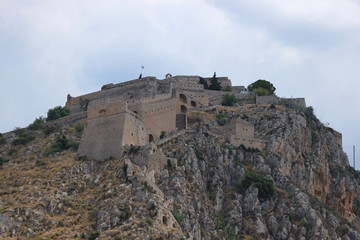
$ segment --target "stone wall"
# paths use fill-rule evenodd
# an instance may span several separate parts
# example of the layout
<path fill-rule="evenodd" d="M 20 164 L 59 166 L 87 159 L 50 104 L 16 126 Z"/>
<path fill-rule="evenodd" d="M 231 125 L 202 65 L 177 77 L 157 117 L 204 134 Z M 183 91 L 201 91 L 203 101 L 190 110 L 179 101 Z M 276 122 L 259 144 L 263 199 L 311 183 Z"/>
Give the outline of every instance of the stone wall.
<path fill-rule="evenodd" d="M 87 115 L 86 112 L 82 112 L 74 114 L 64 117 L 54 120 L 47 122 L 46 121 L 46 126 L 56 126 L 71 125 L 79 122 L 80 123 L 86 123 L 86 119 Z"/>
<path fill-rule="evenodd" d="M 269 96 L 256 96 L 256 100 L 255 103 L 258 104 L 273 104 L 278 103 L 280 99 L 275 95 L 271 95 Z"/>
<path fill-rule="evenodd" d="M 242 144 L 246 147 L 249 148 L 256 148 L 262 151 L 263 150 L 264 150 L 266 142 L 262 140 L 256 139 L 250 139 L 239 136 L 233 135 L 231 135 L 229 141 L 230 139 L 230 143 L 235 146 L 238 146 Z"/>
<path fill-rule="evenodd" d="M 225 134 L 229 135 L 228 136 L 232 134 L 237 136 L 241 136 L 241 137 L 253 139 L 254 137 L 254 125 L 240 118 L 236 118 L 226 125 L 225 130 Z"/>
<path fill-rule="evenodd" d="M 306 106 L 305 99 L 303 98 L 281 98 L 280 101 L 280 103 L 285 104 L 295 105 L 301 107 L 306 108 Z"/>
<path fill-rule="evenodd" d="M 162 131 L 168 132 L 176 128 L 176 108 L 177 98 L 169 98 L 171 99 L 166 99 L 162 101 L 153 102 L 143 105 L 143 110 L 141 118 L 145 124 L 150 130 L 154 135 L 154 137 L 158 138 Z"/>
<path fill-rule="evenodd" d="M 187 104 L 193 107 L 199 107 L 199 105 L 206 106 L 208 106 L 209 102 L 209 98 L 207 93 L 203 90 L 195 90 L 197 91 L 185 90 L 181 89 L 178 93 L 178 97 L 180 100 L 180 94 L 184 94 L 187 98 L 187 100 L 186 104 Z M 197 105 L 193 105 L 191 101 L 192 101 Z"/>

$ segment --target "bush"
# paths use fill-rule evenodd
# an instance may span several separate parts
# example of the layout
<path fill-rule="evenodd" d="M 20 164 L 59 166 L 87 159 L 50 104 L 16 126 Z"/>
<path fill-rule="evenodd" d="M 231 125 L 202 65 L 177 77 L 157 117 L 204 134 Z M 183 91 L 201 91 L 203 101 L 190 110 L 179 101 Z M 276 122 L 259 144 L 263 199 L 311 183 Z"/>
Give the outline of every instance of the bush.
<path fill-rule="evenodd" d="M 1 135 L 0 137 L 0 145 L 7 143 L 6 142 L 6 141 Z"/>
<path fill-rule="evenodd" d="M 219 212 L 215 214 L 215 228 L 218 229 L 224 229 L 226 225 L 226 221 L 224 215 L 220 212 Z"/>
<path fill-rule="evenodd" d="M 27 129 L 30 130 L 39 130 L 44 128 L 45 118 L 41 117 L 37 118 L 36 118 L 33 123 L 28 126 Z"/>
<path fill-rule="evenodd" d="M 84 128 L 85 128 L 84 124 L 78 123 L 74 126 L 74 129 L 77 130 L 75 131 L 79 133 L 83 132 Z"/>
<path fill-rule="evenodd" d="M 231 92 L 232 91 L 232 87 L 230 86 L 226 86 L 224 89 L 224 91 Z"/>
<path fill-rule="evenodd" d="M 12 142 L 12 143 L 14 146 L 21 145 L 25 145 L 29 142 L 35 139 L 35 137 L 25 132 L 25 130 L 21 129 L 21 131 L 14 132 L 17 134 L 18 138 L 14 139 Z"/>
<path fill-rule="evenodd" d="M 215 114 L 215 119 L 216 117 L 217 122 L 220 126 L 224 126 L 226 123 L 228 118 L 225 114 L 219 113 L 217 114 Z"/>
<path fill-rule="evenodd" d="M 271 95 L 268 90 L 265 89 L 260 87 L 261 88 L 254 89 L 254 90 L 253 92 L 257 94 L 259 96 L 266 96 Z"/>
<path fill-rule="evenodd" d="M 0 157 L 0 166 L 1 168 L 3 164 L 9 161 L 10 160 L 5 159 L 2 157 Z"/>
<path fill-rule="evenodd" d="M 273 196 L 275 192 L 274 182 L 272 180 L 265 177 L 253 171 L 249 171 L 245 173 L 245 176 L 243 180 L 235 184 L 239 191 L 244 192 L 252 185 L 254 185 L 259 190 L 258 195 L 261 199 L 267 199 Z"/>
<path fill-rule="evenodd" d="M 270 95 L 274 94 L 276 89 L 273 85 L 273 84 L 268 81 L 260 79 L 255 82 L 249 85 L 248 88 L 249 91 L 254 92 L 258 91 L 260 92 L 256 94 L 260 95 L 258 94 L 261 93 L 265 95 Z M 261 90 L 262 89 L 264 90 Z"/>
<path fill-rule="evenodd" d="M 46 126 L 43 130 L 43 131 L 46 136 L 48 136 L 56 130 L 57 130 L 57 128 L 53 126 Z"/>
<path fill-rule="evenodd" d="M 57 137 L 57 139 L 52 144 L 44 153 L 45 156 L 49 156 L 49 155 L 57 152 L 61 152 L 70 148 L 72 148 L 76 151 L 78 147 L 78 143 L 72 140 L 68 140 L 64 135 L 61 137 Z"/>
<path fill-rule="evenodd" d="M 10 156 L 16 153 L 18 151 L 14 148 L 11 148 L 9 149 L 7 154 Z"/>
<path fill-rule="evenodd" d="M 173 210 L 172 213 L 174 217 L 179 224 L 181 224 L 182 220 L 183 222 L 183 217 L 177 210 Z"/>
<path fill-rule="evenodd" d="M 225 94 L 224 96 L 223 94 L 222 101 L 222 105 L 225 106 L 234 106 L 234 105 L 236 101 L 236 99 L 234 95 L 232 94 Z"/>
<path fill-rule="evenodd" d="M 50 121 L 53 120 L 70 115 L 70 109 L 68 107 L 64 107 L 58 106 L 56 107 L 48 110 L 47 115 L 46 121 Z"/>

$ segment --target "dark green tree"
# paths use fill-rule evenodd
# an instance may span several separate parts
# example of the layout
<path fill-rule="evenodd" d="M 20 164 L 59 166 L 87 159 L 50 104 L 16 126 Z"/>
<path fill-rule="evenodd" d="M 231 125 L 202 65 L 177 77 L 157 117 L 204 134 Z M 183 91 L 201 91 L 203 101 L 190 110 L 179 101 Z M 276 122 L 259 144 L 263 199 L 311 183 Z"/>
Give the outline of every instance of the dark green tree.
<path fill-rule="evenodd" d="M 236 101 L 236 99 L 234 95 L 232 94 L 225 94 L 224 96 L 223 94 L 222 105 L 225 106 L 234 106 L 234 105 Z"/>
<path fill-rule="evenodd" d="M 266 95 L 270 95 L 274 94 L 276 89 L 273 85 L 273 84 L 268 81 L 260 79 L 255 82 L 249 85 L 248 88 L 249 91 L 257 93 L 258 95 L 262 95 L 262 96 Z"/>
<path fill-rule="evenodd" d="M 46 121 L 49 121 L 57 119 L 63 117 L 68 116 L 70 113 L 70 109 L 66 107 L 57 106 L 57 107 L 48 110 Z"/>
<path fill-rule="evenodd" d="M 208 88 L 208 83 L 207 82 L 204 78 L 200 77 L 200 79 L 198 83 L 201 84 L 205 85 L 204 86 L 204 89 L 208 89 L 209 87 Z"/>
<path fill-rule="evenodd" d="M 222 89 L 221 84 L 218 80 L 218 78 L 216 76 L 216 72 L 214 72 L 214 74 L 212 78 L 211 79 L 211 83 L 209 87 L 210 90 L 214 90 L 219 91 Z"/>

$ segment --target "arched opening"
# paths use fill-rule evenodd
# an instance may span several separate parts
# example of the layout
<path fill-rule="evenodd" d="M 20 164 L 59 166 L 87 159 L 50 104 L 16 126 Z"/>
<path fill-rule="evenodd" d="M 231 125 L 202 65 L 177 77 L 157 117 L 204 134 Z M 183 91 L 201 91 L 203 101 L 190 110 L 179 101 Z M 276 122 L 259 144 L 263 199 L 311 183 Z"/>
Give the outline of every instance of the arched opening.
<path fill-rule="evenodd" d="M 153 142 L 154 140 L 154 136 L 151 134 L 149 134 L 149 143 Z"/>
<path fill-rule="evenodd" d="M 196 107 L 197 105 L 195 101 L 191 101 L 191 105 L 192 107 Z"/>
<path fill-rule="evenodd" d="M 163 225 L 166 225 L 167 227 L 168 223 L 168 220 L 166 216 L 163 216 L 162 221 L 163 221 Z"/>
<path fill-rule="evenodd" d="M 183 105 L 181 105 L 181 111 L 182 113 L 186 113 L 187 111 L 187 107 Z"/>
<path fill-rule="evenodd" d="M 187 104 L 187 97 L 183 94 L 179 94 L 179 97 L 180 101 Z"/>
<path fill-rule="evenodd" d="M 100 117 L 101 116 L 104 116 L 106 114 L 106 110 L 105 109 L 101 109 L 99 112 Z"/>

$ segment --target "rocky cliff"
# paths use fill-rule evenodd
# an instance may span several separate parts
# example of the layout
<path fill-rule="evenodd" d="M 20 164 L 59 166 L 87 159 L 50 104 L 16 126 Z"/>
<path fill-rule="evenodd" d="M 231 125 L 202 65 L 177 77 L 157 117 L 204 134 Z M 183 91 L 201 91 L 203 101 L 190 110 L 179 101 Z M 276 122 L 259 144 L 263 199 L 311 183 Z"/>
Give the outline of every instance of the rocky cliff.
<path fill-rule="evenodd" d="M 21 134 L 14 132 L 1 137 L 0 153 L 2 166 L 0 173 L 0 237 L 7 239 L 227 239 L 360 239 L 359 228 L 360 201 L 359 194 L 360 174 L 348 165 L 348 160 L 341 147 L 341 141 L 337 132 L 321 124 L 310 108 L 274 105 L 245 105 L 237 108 L 218 107 L 188 113 L 189 129 L 171 134 L 147 147 L 127 147 L 121 158 L 96 161 L 89 159 L 76 159 L 76 144 L 81 138 L 80 130 L 71 126 L 55 129 L 27 130 Z M 227 124 L 237 116 L 255 125 L 256 138 L 267 142 L 263 151 L 243 146 L 233 146 L 220 137 Z M 25 135 L 34 137 L 28 142 L 15 141 Z"/>

